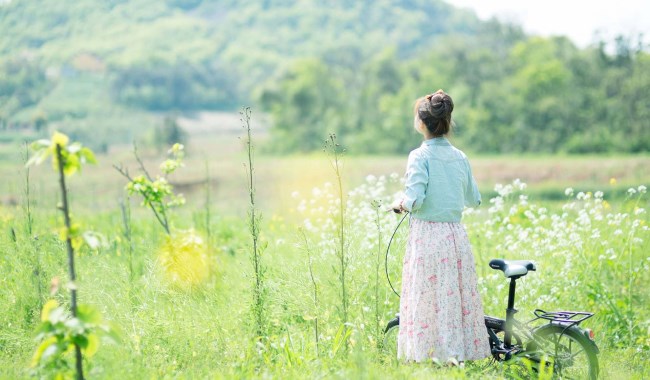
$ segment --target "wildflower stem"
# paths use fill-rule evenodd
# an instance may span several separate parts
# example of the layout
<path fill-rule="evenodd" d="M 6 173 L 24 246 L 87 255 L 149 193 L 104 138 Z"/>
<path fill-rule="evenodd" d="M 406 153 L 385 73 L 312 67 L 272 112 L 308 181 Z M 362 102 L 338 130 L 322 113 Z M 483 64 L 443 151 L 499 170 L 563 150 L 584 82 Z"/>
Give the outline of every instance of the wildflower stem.
<path fill-rule="evenodd" d="M 39 303 L 39 309 L 42 307 L 43 295 L 41 276 L 42 269 L 41 266 L 41 251 L 35 247 L 36 240 L 33 236 L 33 219 L 31 203 L 30 167 L 26 166 L 25 172 L 24 195 L 24 210 L 26 217 L 26 224 L 28 237 L 32 243 L 30 246 L 34 252 L 35 256 L 35 264 L 33 272 L 34 274 L 38 293 Z M 26 165 L 29 158 L 29 147 L 27 143 L 25 143 L 24 160 Z"/>
<path fill-rule="evenodd" d="M 31 208 L 30 181 L 30 169 L 27 165 L 25 173 L 25 211 L 27 219 L 26 221 L 27 229 L 28 234 L 30 238 L 32 238 L 33 228 L 33 217 Z M 26 142 L 25 144 L 25 163 L 29 162 L 28 161 L 29 155 L 29 148 Z"/>
<path fill-rule="evenodd" d="M 241 112 L 243 126 L 246 131 L 247 137 L 246 143 L 248 163 L 246 166 L 247 170 L 249 199 L 249 228 L 252 239 L 252 256 L 255 280 L 253 291 L 254 295 L 253 312 L 255 319 L 257 337 L 260 338 L 265 335 L 264 322 L 263 278 L 263 269 L 261 261 L 259 245 L 259 216 L 256 211 L 254 177 L 254 160 L 252 138 L 250 122 L 251 112 L 250 107 L 244 107 Z"/>
<path fill-rule="evenodd" d="M 122 214 L 123 222 L 123 235 L 128 245 L 127 249 L 128 255 L 129 275 L 129 279 L 132 284 L 134 277 L 133 262 L 132 258 L 133 250 L 132 236 L 131 221 L 131 214 L 129 198 L 127 197 L 126 202 L 123 198 L 120 202 L 120 206 Z"/>
<path fill-rule="evenodd" d="M 206 209 L 205 217 L 205 221 L 206 237 L 209 247 L 211 240 L 211 180 L 208 162 L 206 158 L 205 165 L 206 182 L 205 197 L 205 211 Z"/>
<path fill-rule="evenodd" d="M 633 251 L 632 242 L 634 235 L 633 229 L 628 235 L 628 238 L 626 243 L 626 247 L 628 251 L 628 300 L 627 304 L 628 310 L 628 326 L 629 342 L 634 342 L 634 332 L 633 334 L 634 326 L 634 320 L 633 297 L 633 289 L 635 277 L 635 274 L 633 270 Z M 639 192 L 635 203 L 632 210 L 636 210 L 643 194 Z"/>
<path fill-rule="evenodd" d="M 381 262 L 382 246 L 381 247 L 382 235 L 380 213 L 381 202 L 377 201 L 374 206 L 375 206 L 376 215 L 375 221 L 377 229 L 377 245 L 378 245 L 376 258 L 375 269 L 375 331 L 377 348 L 379 348 L 381 341 L 380 337 L 381 335 L 379 301 L 379 274 Z"/>
<path fill-rule="evenodd" d="M 341 302 L 342 320 L 344 328 L 343 332 L 343 336 L 347 336 L 348 308 L 348 298 L 346 286 L 346 273 L 348 262 L 346 251 L 345 220 L 345 201 L 343 198 L 343 191 L 340 158 L 341 152 L 339 144 L 337 143 L 335 134 L 330 134 L 326 144 L 329 148 L 329 152 L 331 155 L 331 164 L 335 173 L 337 180 L 339 200 L 338 231 L 338 247 L 337 252 L 339 260 L 339 278 L 341 286 Z M 346 350 L 348 346 L 348 342 L 346 338 L 345 344 Z"/>

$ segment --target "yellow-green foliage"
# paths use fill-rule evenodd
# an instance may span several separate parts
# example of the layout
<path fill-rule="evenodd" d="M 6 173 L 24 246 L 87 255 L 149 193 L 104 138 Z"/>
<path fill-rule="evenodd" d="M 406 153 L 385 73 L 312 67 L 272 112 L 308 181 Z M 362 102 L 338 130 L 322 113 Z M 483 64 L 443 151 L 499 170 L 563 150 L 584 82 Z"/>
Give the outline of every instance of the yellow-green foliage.
<path fill-rule="evenodd" d="M 174 231 L 171 236 L 167 236 L 165 242 L 158 251 L 158 261 L 166 278 L 174 285 L 184 288 L 191 288 L 205 283 L 208 279 L 213 269 L 211 260 L 208 257 L 209 247 L 203 239 L 195 230 Z"/>

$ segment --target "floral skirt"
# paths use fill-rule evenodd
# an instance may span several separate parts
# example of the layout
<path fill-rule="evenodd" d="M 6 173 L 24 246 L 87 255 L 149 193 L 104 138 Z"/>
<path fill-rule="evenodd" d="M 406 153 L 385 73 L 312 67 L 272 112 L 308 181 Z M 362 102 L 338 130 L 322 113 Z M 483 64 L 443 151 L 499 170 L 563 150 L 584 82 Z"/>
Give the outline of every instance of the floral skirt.
<path fill-rule="evenodd" d="M 407 361 L 419 362 L 434 359 L 445 362 L 452 358 L 460 361 L 481 359 L 490 356 L 490 350 L 487 332 L 484 321 L 483 306 L 478 292 L 474 258 L 466 231 L 461 223 L 432 222 L 411 218 L 409 235 L 403 264 L 402 285 L 400 304 L 400 325 L 398 339 L 398 357 Z"/>

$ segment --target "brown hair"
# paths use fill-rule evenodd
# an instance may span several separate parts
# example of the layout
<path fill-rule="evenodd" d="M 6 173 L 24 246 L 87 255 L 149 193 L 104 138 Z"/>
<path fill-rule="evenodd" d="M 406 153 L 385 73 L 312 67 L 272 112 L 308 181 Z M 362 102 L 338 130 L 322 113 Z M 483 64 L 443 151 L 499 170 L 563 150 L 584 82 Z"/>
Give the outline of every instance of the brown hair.
<path fill-rule="evenodd" d="M 441 89 L 433 93 L 421 98 L 416 101 L 414 112 L 425 126 L 430 133 L 435 137 L 439 137 L 447 134 L 452 129 L 451 116 L 454 106 L 453 99 Z"/>

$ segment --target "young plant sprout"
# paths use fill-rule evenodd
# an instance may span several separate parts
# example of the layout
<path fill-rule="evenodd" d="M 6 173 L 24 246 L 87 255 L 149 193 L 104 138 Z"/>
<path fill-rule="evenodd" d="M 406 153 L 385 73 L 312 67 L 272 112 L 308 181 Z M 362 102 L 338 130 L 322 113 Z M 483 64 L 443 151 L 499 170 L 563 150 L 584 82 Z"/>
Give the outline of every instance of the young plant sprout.
<path fill-rule="evenodd" d="M 32 359 L 32 367 L 54 372 L 56 378 L 63 377 L 70 372 L 67 356 L 68 352 L 74 352 L 75 362 L 75 379 L 84 380 L 82 355 L 90 358 L 98 351 L 100 335 L 108 335 L 116 338 L 113 329 L 104 322 L 99 311 L 89 305 L 77 305 L 77 291 L 75 263 L 75 253 L 84 241 L 91 244 L 96 244 L 95 235 L 83 232 L 79 224 L 72 222 L 70 210 L 66 178 L 81 170 L 82 163 L 96 163 L 93 152 L 77 142 L 70 143 L 68 137 L 61 133 L 55 132 L 50 140 L 39 140 L 31 145 L 34 154 L 25 165 L 38 165 L 51 156 L 53 169 L 58 172 L 61 195 L 60 209 L 64 218 L 64 224 L 60 231 L 60 238 L 65 242 L 68 259 L 69 288 L 71 295 L 70 312 L 53 300 L 48 301 L 43 307 L 37 338 L 40 343 Z"/>

